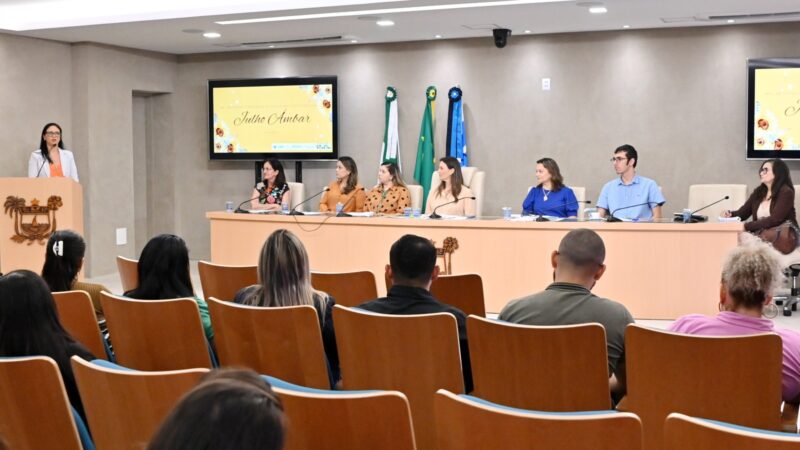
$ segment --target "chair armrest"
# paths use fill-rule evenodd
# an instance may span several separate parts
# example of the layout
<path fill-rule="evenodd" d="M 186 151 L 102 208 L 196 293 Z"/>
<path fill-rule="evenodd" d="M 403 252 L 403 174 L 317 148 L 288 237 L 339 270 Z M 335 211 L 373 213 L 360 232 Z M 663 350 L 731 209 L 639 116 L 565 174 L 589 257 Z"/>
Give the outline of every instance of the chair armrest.
<path fill-rule="evenodd" d="M 785 402 L 782 414 L 781 421 L 781 427 L 782 431 L 790 433 L 798 433 L 798 411 L 799 407 L 798 403 L 794 402 Z"/>

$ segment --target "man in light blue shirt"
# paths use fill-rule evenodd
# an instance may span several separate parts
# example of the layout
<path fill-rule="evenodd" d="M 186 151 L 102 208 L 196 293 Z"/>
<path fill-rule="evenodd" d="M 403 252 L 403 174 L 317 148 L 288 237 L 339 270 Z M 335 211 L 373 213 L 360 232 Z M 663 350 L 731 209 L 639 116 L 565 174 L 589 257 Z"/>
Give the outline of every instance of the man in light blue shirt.
<path fill-rule="evenodd" d="M 662 217 L 661 206 L 666 202 L 656 182 L 650 179 L 637 175 L 635 170 L 638 160 L 638 154 L 633 146 L 626 144 L 617 148 L 611 161 L 616 172 L 619 177 L 605 184 L 601 191 L 597 204 L 601 218 L 611 215 L 620 219 L 645 220 L 659 219 Z"/>

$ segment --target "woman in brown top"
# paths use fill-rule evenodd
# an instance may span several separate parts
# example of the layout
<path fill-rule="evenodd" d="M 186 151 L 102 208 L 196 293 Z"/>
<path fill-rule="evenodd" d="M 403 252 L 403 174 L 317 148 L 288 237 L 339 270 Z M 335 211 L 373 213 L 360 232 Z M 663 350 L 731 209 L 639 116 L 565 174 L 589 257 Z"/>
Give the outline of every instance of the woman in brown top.
<path fill-rule="evenodd" d="M 366 204 L 366 211 L 371 211 L 377 214 L 402 214 L 405 208 L 410 206 L 410 195 L 400 175 L 399 169 L 395 163 L 385 162 L 380 166 L 378 174 L 379 184 L 372 189 L 367 195 Z"/>
<path fill-rule="evenodd" d="M 328 185 L 328 189 L 323 195 L 320 201 L 319 208 L 320 212 L 335 212 L 337 203 L 342 203 L 344 212 L 363 212 L 366 198 L 363 187 L 358 182 L 358 170 L 355 162 L 351 157 L 339 157 L 336 167 L 336 180 L 332 182 Z"/>

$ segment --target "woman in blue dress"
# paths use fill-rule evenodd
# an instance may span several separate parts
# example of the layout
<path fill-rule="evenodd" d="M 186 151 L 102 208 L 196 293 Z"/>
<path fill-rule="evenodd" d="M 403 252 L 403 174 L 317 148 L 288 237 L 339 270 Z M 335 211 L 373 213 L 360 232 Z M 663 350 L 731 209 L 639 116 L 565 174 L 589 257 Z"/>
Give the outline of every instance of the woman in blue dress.
<path fill-rule="evenodd" d="M 574 193 L 570 188 L 564 185 L 563 179 L 556 161 L 550 158 L 543 158 L 537 161 L 536 168 L 537 185 L 529 191 L 523 203 L 523 215 L 541 215 L 555 217 L 572 218 L 576 217 L 579 205 Z"/>

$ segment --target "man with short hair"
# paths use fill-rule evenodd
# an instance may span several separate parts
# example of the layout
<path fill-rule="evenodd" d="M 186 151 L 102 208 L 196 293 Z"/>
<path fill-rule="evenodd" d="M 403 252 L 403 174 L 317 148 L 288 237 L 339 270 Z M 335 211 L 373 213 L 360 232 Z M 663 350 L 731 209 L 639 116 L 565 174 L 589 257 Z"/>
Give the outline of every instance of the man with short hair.
<path fill-rule="evenodd" d="M 463 374 L 466 393 L 472 391 L 472 380 L 466 330 L 466 315 L 459 309 L 441 302 L 431 295 L 430 286 L 439 274 L 439 268 L 436 264 L 436 249 L 430 240 L 414 235 L 404 235 L 391 246 L 390 253 L 390 264 L 386 266 L 386 274 L 393 281 L 386 297 L 367 302 L 357 308 L 383 314 L 406 315 L 440 313 L 449 313 L 455 316 L 457 322 Z"/>
<path fill-rule="evenodd" d="M 608 363 L 611 391 L 618 400 L 625 392 L 625 376 L 624 335 L 626 326 L 634 321 L 627 309 L 621 304 L 592 294 L 591 290 L 607 269 L 604 264 L 605 250 L 603 241 L 596 232 L 586 229 L 577 229 L 569 232 L 561 241 L 558 250 L 551 254 L 551 263 L 554 269 L 554 282 L 547 287 L 545 291 L 512 301 L 504 307 L 498 318 L 509 323 L 542 326 L 571 325 L 596 322 L 601 324 L 605 329 L 607 343 Z"/>
<path fill-rule="evenodd" d="M 609 214 L 620 219 L 643 220 L 660 219 L 662 215 L 661 206 L 666 202 L 656 182 L 636 174 L 636 168 L 638 161 L 638 154 L 633 146 L 626 144 L 616 149 L 611 160 L 618 177 L 605 184 L 601 191 L 597 204 L 600 216 L 605 217 Z"/>

